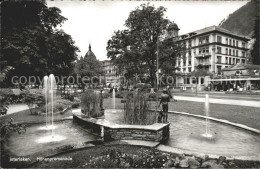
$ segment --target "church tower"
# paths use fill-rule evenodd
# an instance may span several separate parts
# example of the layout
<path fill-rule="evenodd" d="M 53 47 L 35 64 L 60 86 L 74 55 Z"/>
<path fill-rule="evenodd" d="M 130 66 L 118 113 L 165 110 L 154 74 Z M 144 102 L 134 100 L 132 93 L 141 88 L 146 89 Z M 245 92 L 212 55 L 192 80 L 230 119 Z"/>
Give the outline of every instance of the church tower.
<path fill-rule="evenodd" d="M 177 24 L 173 22 L 170 24 L 169 25 L 167 29 L 167 37 L 172 38 L 173 37 L 177 37 L 178 35 L 178 31 L 181 29 L 179 29 Z"/>
<path fill-rule="evenodd" d="M 89 49 L 87 53 L 86 53 L 84 57 L 86 58 L 87 57 L 95 57 L 96 58 L 95 54 L 92 52 L 91 48 L 91 44 L 89 42 Z"/>

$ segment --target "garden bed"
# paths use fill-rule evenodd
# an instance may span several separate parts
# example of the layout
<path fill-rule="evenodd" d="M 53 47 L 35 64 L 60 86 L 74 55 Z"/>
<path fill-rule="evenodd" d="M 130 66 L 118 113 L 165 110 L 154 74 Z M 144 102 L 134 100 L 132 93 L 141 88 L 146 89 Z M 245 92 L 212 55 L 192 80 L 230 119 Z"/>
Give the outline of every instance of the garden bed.
<path fill-rule="evenodd" d="M 160 151 L 154 148 L 149 148 L 141 146 L 127 145 L 100 145 L 102 146 L 97 146 L 67 153 L 63 153 L 52 157 L 59 158 L 65 157 L 73 159 L 72 160 L 62 161 L 43 161 L 35 164 L 29 167 L 38 168 L 100 168 L 165 168 L 173 167 L 180 168 L 243 168 L 260 168 L 260 161 L 251 161 L 229 160 L 222 156 L 217 159 L 212 159 L 207 156 L 199 157 L 192 156 L 181 154 L 182 155 Z"/>

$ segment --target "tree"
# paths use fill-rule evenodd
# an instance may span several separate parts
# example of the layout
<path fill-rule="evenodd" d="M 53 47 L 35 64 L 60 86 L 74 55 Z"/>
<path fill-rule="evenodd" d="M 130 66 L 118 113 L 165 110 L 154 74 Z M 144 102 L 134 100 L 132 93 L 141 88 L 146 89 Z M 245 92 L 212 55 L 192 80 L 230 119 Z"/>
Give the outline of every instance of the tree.
<path fill-rule="evenodd" d="M 259 32 L 260 30 L 259 23 L 260 25 L 259 18 L 259 0 L 257 0 L 258 2 L 256 6 L 258 10 L 257 10 L 255 18 L 254 29 L 253 36 L 251 37 L 255 39 L 253 46 L 253 48 L 250 53 L 251 54 L 251 58 L 249 59 L 251 59 L 253 64 L 260 65 L 260 45 L 259 40 L 260 36 Z"/>
<path fill-rule="evenodd" d="M 10 81 L 11 76 L 39 76 L 40 80 L 44 75 L 51 73 L 61 75 L 59 74 L 68 75 L 73 70 L 72 67 L 73 63 L 76 59 L 78 48 L 74 46 L 74 43 L 70 36 L 65 33 L 61 30 L 56 30 L 57 26 L 61 26 L 63 22 L 67 20 L 66 18 L 60 15 L 61 11 L 55 7 L 47 8 L 45 1 L 5 1 L 1 3 L 2 25 L 1 54 L 1 64 L 0 62 L 1 69 L 7 66 L 12 66 L 14 69 L 10 71 L 8 80 Z"/>
<path fill-rule="evenodd" d="M 167 19 L 164 18 L 164 13 L 167 9 L 163 7 L 156 8 L 147 4 L 143 4 L 130 13 L 128 18 L 125 22 L 126 30 L 119 31 L 121 30 L 116 31 L 112 37 L 108 42 L 107 47 L 107 54 L 110 59 L 118 66 L 120 72 L 125 74 L 124 75 L 128 78 L 134 77 L 135 74 L 147 74 L 150 82 L 155 87 L 155 83 L 157 68 L 157 49 L 159 52 L 159 69 L 164 70 L 168 72 L 174 69 L 176 57 L 180 54 L 180 47 L 171 39 L 165 39 L 159 42 L 161 36 L 167 31 L 167 27 L 171 22 Z"/>
<path fill-rule="evenodd" d="M 101 62 L 96 59 L 95 55 L 89 55 L 89 56 L 82 58 L 82 57 L 76 62 L 74 71 L 76 75 L 81 77 L 80 82 L 82 86 L 83 91 L 85 91 L 85 87 L 87 83 L 92 83 L 90 82 L 97 83 L 98 83 L 99 80 L 96 78 L 99 77 L 101 75 L 103 75 L 103 70 Z"/>

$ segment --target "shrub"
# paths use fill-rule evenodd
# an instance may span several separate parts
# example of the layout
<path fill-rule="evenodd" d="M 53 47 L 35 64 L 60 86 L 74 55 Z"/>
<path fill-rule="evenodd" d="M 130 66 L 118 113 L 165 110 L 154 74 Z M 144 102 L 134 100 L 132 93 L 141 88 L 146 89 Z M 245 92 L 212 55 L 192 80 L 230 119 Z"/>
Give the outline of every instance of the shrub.
<path fill-rule="evenodd" d="M 157 93 L 149 93 L 148 96 L 148 100 L 151 101 L 155 101 L 159 100 L 159 97 Z"/>
<path fill-rule="evenodd" d="M 55 113 L 63 111 L 67 106 L 62 104 L 54 104 L 53 113 Z M 38 111 L 38 112 L 42 113 L 46 113 L 46 108 L 47 107 L 43 106 L 37 109 Z M 51 107 L 51 103 L 50 104 L 49 102 L 48 107 Z M 52 111 L 49 109 L 48 112 L 49 113 Z"/>
<path fill-rule="evenodd" d="M 35 104 L 38 108 L 39 107 L 44 105 L 45 101 L 44 97 L 42 93 L 38 91 L 32 92 L 30 90 L 26 90 L 21 93 L 22 97 L 22 101 L 26 104 L 27 104 L 31 113 L 31 114 L 35 114 L 37 113 L 34 109 L 33 111 L 33 106 L 35 106 Z"/>
<path fill-rule="evenodd" d="M 8 89 L 0 89 L 0 114 L 2 115 L 6 114 L 8 109 L 8 105 L 16 103 L 21 102 L 21 98 L 22 98 L 20 94 L 19 95 L 15 95 L 12 90 Z"/>
<path fill-rule="evenodd" d="M 103 98 L 107 98 L 111 97 L 111 94 L 107 92 L 103 92 L 102 94 Z"/>
<path fill-rule="evenodd" d="M 66 107 L 65 106 L 61 104 L 57 104 L 55 107 L 55 112 L 58 111 L 63 111 Z"/>
<path fill-rule="evenodd" d="M 79 108 L 80 107 L 80 103 L 73 103 L 71 107 L 74 108 Z"/>
<path fill-rule="evenodd" d="M 124 120 L 126 124 L 146 125 L 150 125 L 151 124 L 156 123 L 156 111 L 154 111 L 150 110 L 151 105 L 150 104 L 148 101 L 148 99 L 147 94 L 143 93 L 144 92 L 140 92 L 138 93 L 128 93 L 126 97 L 126 102 L 124 108 Z"/>
<path fill-rule="evenodd" d="M 22 133 L 26 132 L 26 126 L 21 124 L 16 124 L 14 123 L 12 117 L 10 120 L 6 122 L 6 121 L 0 123 L 0 130 L 1 138 L 0 136 L 1 141 L 4 141 L 7 135 L 11 132 L 16 132 L 20 135 Z"/>
<path fill-rule="evenodd" d="M 82 167 L 91 168 L 160 168 L 165 167 L 166 164 L 169 159 L 169 154 L 159 153 L 158 151 L 154 150 L 143 150 L 141 147 L 140 151 L 136 152 L 135 154 L 122 152 L 120 149 L 114 148 L 105 148 L 105 151 L 99 156 L 90 157 L 92 158 Z"/>
<path fill-rule="evenodd" d="M 101 109 L 100 102 L 101 104 L 101 99 L 99 94 L 94 93 L 94 91 L 88 90 L 83 94 L 82 93 L 81 100 L 81 109 L 82 113 L 88 116 L 89 117 L 99 117 L 103 115 L 103 111 Z"/>
<path fill-rule="evenodd" d="M 69 106 L 73 104 L 74 103 L 70 101 L 65 99 L 57 99 L 56 102 L 57 104 L 61 104 Z"/>

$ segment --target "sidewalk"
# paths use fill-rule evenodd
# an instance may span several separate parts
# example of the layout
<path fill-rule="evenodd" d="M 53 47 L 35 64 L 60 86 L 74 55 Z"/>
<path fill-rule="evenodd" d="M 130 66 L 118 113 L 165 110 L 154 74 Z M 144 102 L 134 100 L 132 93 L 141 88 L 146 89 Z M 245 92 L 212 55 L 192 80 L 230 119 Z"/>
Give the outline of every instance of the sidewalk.
<path fill-rule="evenodd" d="M 7 113 L 7 115 L 15 113 L 21 111 L 29 109 L 29 107 L 25 104 L 20 103 L 22 104 L 17 104 L 9 105 L 8 108 L 9 106 Z"/>

